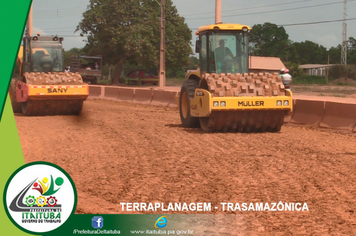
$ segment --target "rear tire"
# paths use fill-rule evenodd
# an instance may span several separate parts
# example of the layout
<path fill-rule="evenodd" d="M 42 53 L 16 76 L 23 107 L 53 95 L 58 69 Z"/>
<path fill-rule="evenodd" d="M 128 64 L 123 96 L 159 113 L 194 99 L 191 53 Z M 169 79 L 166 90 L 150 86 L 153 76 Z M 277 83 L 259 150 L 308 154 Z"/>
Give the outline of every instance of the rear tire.
<path fill-rule="evenodd" d="M 19 102 L 17 102 L 16 97 L 16 86 L 17 80 L 13 79 L 11 80 L 10 89 L 10 94 L 11 102 L 14 114 L 15 113 L 22 113 L 21 103 Z"/>
<path fill-rule="evenodd" d="M 271 129 L 270 132 L 277 133 L 275 132 L 280 132 L 281 130 L 282 125 L 277 125 L 277 126 Z"/>
<path fill-rule="evenodd" d="M 194 96 L 195 90 L 198 86 L 198 82 L 195 80 L 188 80 L 183 83 L 180 94 L 179 102 L 179 106 L 180 116 L 182 123 L 183 127 L 190 128 L 196 128 L 200 127 L 199 120 L 199 119 L 200 118 L 191 116 L 190 109 L 190 101 Z"/>
<path fill-rule="evenodd" d="M 199 120 L 200 126 L 202 130 L 202 131 L 208 133 L 213 131 L 209 128 L 208 123 L 209 125 L 209 117 L 200 117 Z"/>
<path fill-rule="evenodd" d="M 73 115 L 77 115 L 77 116 L 81 114 L 83 106 L 84 101 L 78 101 L 75 105 L 73 109 L 71 114 Z"/>
<path fill-rule="evenodd" d="M 84 101 L 82 100 L 61 100 L 47 101 L 29 100 L 26 102 L 21 103 L 22 107 L 22 111 L 24 115 L 29 116 L 44 116 L 65 115 L 80 115 L 82 111 Z"/>
<path fill-rule="evenodd" d="M 27 116 L 31 116 L 35 115 L 35 105 L 36 105 L 34 101 L 28 100 L 26 102 L 22 102 L 21 105 L 22 113 Z"/>

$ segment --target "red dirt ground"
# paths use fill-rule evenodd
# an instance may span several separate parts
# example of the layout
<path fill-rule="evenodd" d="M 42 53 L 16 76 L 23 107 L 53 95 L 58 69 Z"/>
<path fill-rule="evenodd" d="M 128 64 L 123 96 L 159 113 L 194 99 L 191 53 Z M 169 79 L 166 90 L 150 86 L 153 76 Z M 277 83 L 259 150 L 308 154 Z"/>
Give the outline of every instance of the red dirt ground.
<path fill-rule="evenodd" d="M 219 206 L 220 202 L 294 202 L 307 203 L 310 211 L 242 212 L 222 212 L 220 208 L 209 213 L 226 214 L 229 218 L 231 231 L 225 235 L 356 235 L 356 173 L 355 169 L 356 157 L 356 134 L 347 134 L 332 132 L 325 130 L 313 130 L 301 127 L 284 126 L 280 133 L 215 133 L 211 134 L 203 133 L 198 129 L 188 129 L 181 127 L 178 110 L 116 102 L 95 100 L 85 101 L 84 109 L 81 116 L 24 117 L 19 115 L 15 117 L 26 163 L 34 161 L 47 161 L 59 165 L 69 173 L 75 182 L 78 193 L 78 204 L 76 213 L 93 214 L 116 214 L 133 212 L 122 212 L 119 202 L 211 202 L 213 206 Z"/>

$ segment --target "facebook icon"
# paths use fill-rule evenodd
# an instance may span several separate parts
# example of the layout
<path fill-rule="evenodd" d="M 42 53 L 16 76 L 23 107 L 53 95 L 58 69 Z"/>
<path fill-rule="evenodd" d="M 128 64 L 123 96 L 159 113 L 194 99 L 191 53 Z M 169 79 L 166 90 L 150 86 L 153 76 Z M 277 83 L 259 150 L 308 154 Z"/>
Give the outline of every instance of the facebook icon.
<path fill-rule="evenodd" d="M 100 216 L 94 216 L 92 219 L 92 227 L 96 229 L 101 229 L 103 226 L 103 218 Z"/>

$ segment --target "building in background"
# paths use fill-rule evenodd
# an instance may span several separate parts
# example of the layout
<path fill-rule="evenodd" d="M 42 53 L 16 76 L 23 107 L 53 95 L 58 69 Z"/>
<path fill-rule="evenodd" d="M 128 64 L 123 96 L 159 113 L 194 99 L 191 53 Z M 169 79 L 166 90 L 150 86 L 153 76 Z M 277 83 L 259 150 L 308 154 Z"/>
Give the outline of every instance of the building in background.
<path fill-rule="evenodd" d="M 330 65 L 324 64 L 303 64 L 305 65 L 301 65 L 298 67 L 304 71 L 302 72 L 309 75 L 322 76 L 326 76 L 326 73 L 328 66 L 329 68 L 333 66 L 333 64 L 328 64 Z"/>
<path fill-rule="evenodd" d="M 250 56 L 249 61 L 250 59 L 249 65 L 250 63 L 250 68 L 249 68 L 251 73 L 255 73 L 264 72 L 275 73 L 273 72 L 279 73 L 279 72 L 281 68 L 285 68 L 285 66 L 281 60 L 280 58 L 274 57 L 266 57 L 254 56 Z"/>

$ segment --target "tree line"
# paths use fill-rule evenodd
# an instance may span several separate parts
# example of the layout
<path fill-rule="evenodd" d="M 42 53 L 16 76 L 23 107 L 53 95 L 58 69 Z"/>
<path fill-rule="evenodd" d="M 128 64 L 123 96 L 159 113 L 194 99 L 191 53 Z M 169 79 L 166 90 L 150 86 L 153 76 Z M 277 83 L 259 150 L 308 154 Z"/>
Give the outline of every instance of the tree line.
<path fill-rule="evenodd" d="M 83 50 L 88 54 L 98 55 L 102 55 L 104 62 L 115 66 L 113 83 L 117 83 L 122 71 L 128 64 L 137 68 L 148 69 L 155 69 L 159 68 L 160 37 L 160 23 L 161 7 L 158 1 L 154 0 L 149 0 L 145 1 L 139 0 L 122 1 L 112 0 L 91 0 L 86 10 L 83 14 L 83 18 L 76 30 L 87 36 L 87 41 Z M 174 75 L 188 65 L 190 56 L 192 52 L 190 42 L 192 37 L 191 32 L 183 17 L 179 15 L 177 10 L 171 0 L 166 0 L 165 7 L 165 49 L 167 73 Z"/>
<path fill-rule="evenodd" d="M 268 56 L 279 57 L 284 63 L 309 64 L 327 64 L 329 55 L 329 64 L 340 64 L 341 60 L 341 46 L 340 44 L 335 47 L 327 48 L 314 42 L 307 40 L 303 42 L 295 42 L 291 41 L 283 26 L 279 27 L 275 24 L 267 22 L 268 23 L 254 25 L 250 32 L 250 49 L 251 55 L 260 56 Z M 348 64 L 356 64 L 356 39 L 349 36 L 347 50 L 347 60 Z"/>
<path fill-rule="evenodd" d="M 160 36 L 160 15 L 161 7 L 156 0 L 143 1 L 139 0 L 122 1 L 112 0 L 91 0 L 86 10 L 83 14 L 83 19 L 79 23 L 76 30 L 87 37 L 86 44 L 82 49 L 74 48 L 64 54 L 67 61 L 71 54 L 103 55 L 103 64 L 111 65 L 115 68 L 113 72 L 114 76 L 113 83 L 117 83 L 123 71 L 134 69 L 142 69 L 158 73 L 159 68 Z M 326 64 L 329 55 L 331 64 L 339 64 L 341 57 L 341 45 L 327 49 L 323 46 L 310 41 L 300 42 L 292 42 L 284 28 L 271 23 L 253 25 L 250 34 L 250 55 L 278 57 L 287 65 L 297 67 L 301 64 Z M 193 54 L 191 41 L 192 33 L 185 21 L 179 14 L 172 0 L 166 0 L 165 11 L 165 29 L 166 77 L 183 77 L 186 70 L 197 68 L 199 60 Z M 356 65 L 356 39 L 350 37 L 348 47 L 348 63 Z"/>

